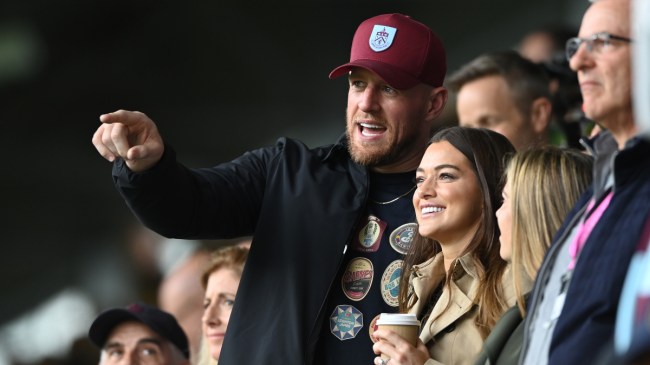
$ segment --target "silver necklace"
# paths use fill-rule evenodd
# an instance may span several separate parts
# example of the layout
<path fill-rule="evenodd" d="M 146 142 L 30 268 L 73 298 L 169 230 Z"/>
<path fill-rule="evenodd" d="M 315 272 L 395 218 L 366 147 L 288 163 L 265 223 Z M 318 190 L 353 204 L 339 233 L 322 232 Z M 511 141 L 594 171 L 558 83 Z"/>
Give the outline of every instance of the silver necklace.
<path fill-rule="evenodd" d="M 391 200 L 383 202 L 381 202 L 370 199 L 370 202 L 377 204 L 384 205 L 390 204 L 396 201 L 412 192 L 414 189 L 415 191 L 416 186 L 415 185 L 403 194 Z"/>

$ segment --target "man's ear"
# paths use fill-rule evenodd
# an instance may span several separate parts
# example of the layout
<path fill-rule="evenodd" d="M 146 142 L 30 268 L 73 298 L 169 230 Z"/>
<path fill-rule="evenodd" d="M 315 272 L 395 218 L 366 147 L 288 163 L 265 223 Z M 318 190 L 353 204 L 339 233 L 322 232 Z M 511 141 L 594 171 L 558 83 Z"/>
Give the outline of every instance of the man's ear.
<path fill-rule="evenodd" d="M 532 125 L 533 131 L 537 134 L 545 134 L 549 127 L 551 119 L 552 108 L 552 104 L 550 100 L 546 97 L 539 97 L 533 101 L 530 112 L 530 120 Z"/>
<path fill-rule="evenodd" d="M 429 98 L 429 107 L 427 111 L 427 119 L 433 120 L 439 116 L 442 112 L 447 102 L 448 98 L 448 90 L 444 87 L 440 86 L 442 87 L 432 88 Z"/>

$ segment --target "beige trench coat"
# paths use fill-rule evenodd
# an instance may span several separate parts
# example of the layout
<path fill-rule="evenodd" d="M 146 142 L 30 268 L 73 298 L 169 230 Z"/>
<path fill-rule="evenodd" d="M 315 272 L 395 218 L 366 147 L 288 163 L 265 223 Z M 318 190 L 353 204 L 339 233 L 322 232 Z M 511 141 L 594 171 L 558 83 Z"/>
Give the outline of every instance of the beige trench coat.
<path fill-rule="evenodd" d="M 426 323 L 422 325 L 420 339 L 428 346 L 431 357 L 424 365 L 464 365 L 473 364 L 483 345 L 483 340 L 473 321 L 477 314 L 477 305 L 475 301 L 479 283 L 477 272 L 468 255 L 457 259 L 453 266 L 452 271 L 451 291 L 445 286 L 440 298 L 435 305 Z M 433 258 L 419 265 L 414 265 L 414 271 L 410 278 L 416 302 L 409 312 L 420 316 L 420 312 L 426 309 L 426 301 L 418 298 L 428 298 L 431 293 L 439 284 L 445 280 L 445 272 L 442 254 L 438 254 Z M 516 300 L 509 267 L 504 272 L 502 281 L 508 307 L 515 304 Z"/>

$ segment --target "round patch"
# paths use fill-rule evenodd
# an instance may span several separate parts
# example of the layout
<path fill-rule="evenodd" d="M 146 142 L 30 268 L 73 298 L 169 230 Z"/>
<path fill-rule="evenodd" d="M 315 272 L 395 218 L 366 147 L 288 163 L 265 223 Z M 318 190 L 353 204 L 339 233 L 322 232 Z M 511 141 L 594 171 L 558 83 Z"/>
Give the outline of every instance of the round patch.
<path fill-rule="evenodd" d="M 389 240 L 391 247 L 401 254 L 406 254 L 409 249 L 418 227 L 417 223 L 407 223 L 395 229 L 390 235 Z"/>
<path fill-rule="evenodd" d="M 373 280 L 374 272 L 372 261 L 362 257 L 357 257 L 350 261 L 342 277 L 341 282 L 343 291 L 346 297 L 354 301 L 360 301 L 368 294 Z"/>
<path fill-rule="evenodd" d="M 363 326 L 363 314 L 356 308 L 350 305 L 338 305 L 331 314 L 330 319 L 330 329 L 332 334 L 340 340 L 345 340 L 355 338 Z"/>
<path fill-rule="evenodd" d="M 387 304 L 393 307 L 398 307 L 399 305 L 398 299 L 399 289 L 399 282 L 402 270 L 403 262 L 402 260 L 395 260 L 388 265 L 382 276 L 381 281 L 381 293 L 384 300 Z"/>
<path fill-rule="evenodd" d="M 373 343 L 377 342 L 373 335 L 374 333 L 377 329 L 378 328 L 376 324 L 377 321 L 381 315 L 382 314 L 377 314 L 372 320 L 369 325 L 369 334 L 370 338 Z"/>

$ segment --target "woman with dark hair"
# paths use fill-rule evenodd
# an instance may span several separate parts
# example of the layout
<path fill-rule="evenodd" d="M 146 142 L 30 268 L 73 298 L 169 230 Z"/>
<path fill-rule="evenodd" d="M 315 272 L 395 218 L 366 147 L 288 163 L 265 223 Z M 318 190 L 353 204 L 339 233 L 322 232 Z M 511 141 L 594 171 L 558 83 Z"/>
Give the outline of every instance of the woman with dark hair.
<path fill-rule="evenodd" d="M 514 152 L 514 148 L 504 136 L 486 129 L 451 127 L 437 133 L 432 139 L 416 172 L 416 190 L 413 201 L 419 228 L 403 264 L 399 298 L 401 312 L 415 313 L 421 321 L 420 340 L 415 348 L 393 332 L 382 330 L 374 331 L 374 337 L 379 340 L 373 349 L 391 360 L 376 359 L 376 364 L 458 364 L 472 364 L 491 329 L 506 309 L 516 302 L 506 262 L 500 256 L 499 233 L 495 212 L 501 206 L 502 176 L 506 160 Z"/>

